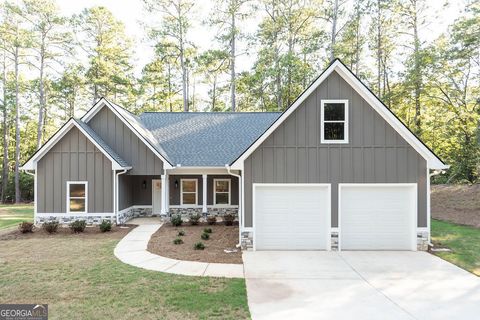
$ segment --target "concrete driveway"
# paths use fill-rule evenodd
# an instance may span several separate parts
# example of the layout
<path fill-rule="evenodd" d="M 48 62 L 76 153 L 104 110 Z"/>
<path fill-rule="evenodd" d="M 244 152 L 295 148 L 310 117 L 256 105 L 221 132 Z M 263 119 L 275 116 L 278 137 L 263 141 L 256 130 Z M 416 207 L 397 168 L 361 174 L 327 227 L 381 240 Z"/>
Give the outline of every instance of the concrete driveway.
<path fill-rule="evenodd" d="M 249 306 L 253 319 L 333 319 L 337 320 L 344 319 L 436 319 L 480 319 L 480 278 L 443 260 L 424 252 L 245 252 L 243 256 Z"/>

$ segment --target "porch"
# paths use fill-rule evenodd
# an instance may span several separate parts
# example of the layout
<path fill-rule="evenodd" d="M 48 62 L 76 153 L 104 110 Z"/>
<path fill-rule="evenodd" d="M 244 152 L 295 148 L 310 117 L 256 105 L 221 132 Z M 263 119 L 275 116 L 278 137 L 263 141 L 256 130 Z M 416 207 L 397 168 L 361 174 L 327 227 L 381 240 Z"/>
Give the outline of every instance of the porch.
<path fill-rule="evenodd" d="M 131 219 L 140 217 L 181 215 L 187 217 L 192 214 L 200 214 L 204 216 L 221 216 L 228 214 L 238 215 L 239 201 L 239 178 L 228 173 L 226 169 L 218 169 L 200 170 L 175 168 L 162 175 L 135 175 L 127 173 L 118 175 L 117 190 L 118 198 L 117 223 L 124 223 Z"/>

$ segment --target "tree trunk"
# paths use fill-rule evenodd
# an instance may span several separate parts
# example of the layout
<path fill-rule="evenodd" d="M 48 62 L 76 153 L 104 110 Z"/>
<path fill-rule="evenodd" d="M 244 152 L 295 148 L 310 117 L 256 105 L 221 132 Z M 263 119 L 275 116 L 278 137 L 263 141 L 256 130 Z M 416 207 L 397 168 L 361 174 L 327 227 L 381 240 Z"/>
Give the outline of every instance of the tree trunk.
<path fill-rule="evenodd" d="M 381 97 L 381 82 L 382 66 L 382 62 L 381 31 L 381 17 L 382 19 L 381 12 L 381 0 L 377 0 L 377 53 L 377 92 L 379 97 Z"/>
<path fill-rule="evenodd" d="M 332 16 L 332 26 L 331 35 L 330 54 L 330 61 L 333 61 L 335 58 L 335 50 L 337 29 L 338 11 L 338 0 L 335 0 L 334 5 Z"/>
<path fill-rule="evenodd" d="M 43 130 L 44 124 L 44 112 L 46 108 L 45 96 L 44 89 L 44 68 L 45 48 L 43 42 L 42 44 L 40 54 L 39 82 L 39 109 L 37 129 L 37 143 L 36 148 L 37 150 L 41 147 L 42 143 Z"/>
<path fill-rule="evenodd" d="M 414 7 L 413 10 L 414 17 L 413 15 L 414 49 L 414 91 L 415 111 L 414 120 L 415 130 L 417 134 L 421 134 L 421 110 L 420 99 L 422 83 L 421 76 L 420 46 L 420 42 L 418 32 L 418 26 L 417 7 L 417 3 L 415 0 L 412 3 Z"/>
<path fill-rule="evenodd" d="M 6 61 L 6 57 L 4 54 L 3 65 L 3 73 L 2 77 L 3 87 L 3 153 L 2 176 L 1 192 L 0 199 L 3 204 L 5 201 L 6 192 L 8 184 L 9 170 L 8 166 L 9 162 L 8 147 L 9 143 L 8 120 L 7 103 L 6 99 L 7 93 L 7 80 Z"/>
<path fill-rule="evenodd" d="M 15 49 L 15 56 L 14 60 L 15 70 L 15 167 L 14 171 L 15 177 L 14 176 L 15 184 L 15 203 L 20 203 L 21 199 L 20 186 L 19 163 L 20 159 L 20 138 L 19 115 L 20 112 L 19 107 L 19 60 L 18 62 L 19 54 L 19 50 L 18 45 Z"/>
<path fill-rule="evenodd" d="M 236 47 L 235 49 L 236 36 L 235 13 L 232 9 L 231 18 L 231 52 L 230 61 L 231 83 L 231 111 L 234 112 L 236 111 L 236 87 L 235 62 Z"/>

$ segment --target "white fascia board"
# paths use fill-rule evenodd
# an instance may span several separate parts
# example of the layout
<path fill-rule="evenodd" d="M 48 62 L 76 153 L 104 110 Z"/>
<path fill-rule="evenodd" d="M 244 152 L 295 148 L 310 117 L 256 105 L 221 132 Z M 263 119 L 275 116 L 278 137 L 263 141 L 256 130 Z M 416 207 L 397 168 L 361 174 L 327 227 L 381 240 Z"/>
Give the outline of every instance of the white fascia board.
<path fill-rule="evenodd" d="M 315 81 L 273 124 L 231 165 L 231 169 L 243 170 L 243 162 L 266 140 L 317 88 L 333 71 L 337 71 L 341 77 L 355 89 L 382 117 L 427 161 L 427 167 L 434 169 L 446 169 L 450 167 L 444 164 L 416 137 L 392 114 L 386 108 L 347 68 L 337 59 Z"/>
<path fill-rule="evenodd" d="M 97 149 L 101 150 L 104 155 L 111 161 L 112 165 L 112 170 L 131 169 L 131 167 L 124 167 L 119 164 L 115 159 L 111 157 L 109 153 L 93 139 L 91 137 L 82 127 L 78 125 L 74 119 L 70 119 L 46 144 L 42 146 L 40 150 L 23 165 L 20 169 L 23 170 L 35 170 L 35 165 L 55 144 L 69 132 L 71 128 L 75 126 L 90 142 L 94 144 Z"/>

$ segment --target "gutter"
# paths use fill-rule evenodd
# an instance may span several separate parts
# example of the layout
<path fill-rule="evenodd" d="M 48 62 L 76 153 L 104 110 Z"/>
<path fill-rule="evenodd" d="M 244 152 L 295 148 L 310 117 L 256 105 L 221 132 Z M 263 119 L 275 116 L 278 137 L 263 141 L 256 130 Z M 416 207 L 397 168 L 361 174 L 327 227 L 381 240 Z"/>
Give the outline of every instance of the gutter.
<path fill-rule="evenodd" d="M 242 176 L 238 174 L 231 172 L 231 166 L 227 164 L 226 163 L 225 167 L 227 170 L 228 174 L 229 174 L 238 178 L 239 196 L 239 203 L 238 208 L 239 208 L 238 212 L 239 226 L 239 241 L 237 245 L 236 246 L 237 248 L 241 247 L 241 239 L 243 211 L 243 205 L 242 207 L 243 199 L 242 180 Z"/>
<path fill-rule="evenodd" d="M 115 173 L 114 188 L 114 206 L 115 206 L 114 210 L 116 218 L 116 224 L 119 225 L 118 208 L 119 208 L 118 197 L 118 179 L 119 175 L 125 174 L 129 169 L 123 169 L 122 171 L 118 172 Z"/>

